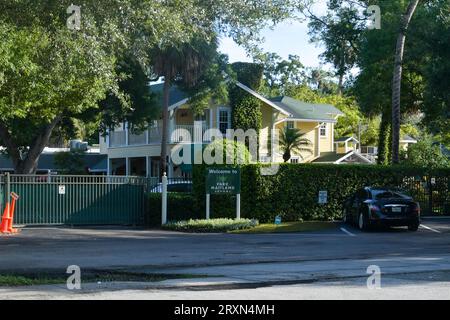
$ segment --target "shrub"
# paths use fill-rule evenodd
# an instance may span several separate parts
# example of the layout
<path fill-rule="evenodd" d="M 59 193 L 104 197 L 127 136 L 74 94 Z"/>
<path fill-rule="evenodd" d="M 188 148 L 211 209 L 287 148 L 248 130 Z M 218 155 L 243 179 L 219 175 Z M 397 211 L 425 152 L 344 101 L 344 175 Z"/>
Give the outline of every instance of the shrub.
<path fill-rule="evenodd" d="M 168 219 L 174 221 L 181 220 L 185 220 L 195 218 L 200 218 L 200 211 L 195 210 L 195 202 L 192 194 L 188 193 L 168 193 Z M 148 196 L 148 202 L 146 218 L 146 224 L 150 226 L 157 226 L 161 225 L 161 201 L 162 201 L 160 193 L 150 193 Z"/>
<path fill-rule="evenodd" d="M 234 219 L 220 218 L 222 219 L 199 220 L 195 220 L 191 219 L 186 221 L 180 221 L 170 222 L 163 226 L 164 229 L 186 232 L 224 232 L 236 230 L 248 229 L 257 226 L 258 222 L 255 220 L 246 219 L 232 220 Z"/>

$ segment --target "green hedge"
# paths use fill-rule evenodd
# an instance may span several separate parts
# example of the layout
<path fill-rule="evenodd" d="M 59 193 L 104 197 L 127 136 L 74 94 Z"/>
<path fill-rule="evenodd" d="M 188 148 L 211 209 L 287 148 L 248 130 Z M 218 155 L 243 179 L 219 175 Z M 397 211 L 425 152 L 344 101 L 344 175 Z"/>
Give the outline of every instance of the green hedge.
<path fill-rule="evenodd" d="M 341 218 L 343 201 L 357 190 L 367 185 L 380 186 L 387 186 L 408 189 L 404 182 L 422 178 L 428 174 L 438 177 L 437 181 L 441 196 L 448 197 L 449 189 L 450 169 L 444 169 L 431 171 L 423 168 L 416 168 L 396 166 L 354 165 L 285 164 L 281 164 L 278 173 L 272 176 L 260 176 L 260 165 L 241 166 L 241 214 L 243 218 L 257 219 L 261 222 L 272 222 L 276 215 L 281 215 L 284 221 L 311 220 L 332 220 Z M 194 207 L 197 212 L 205 212 L 205 166 L 197 164 L 194 168 Z M 235 200 L 233 196 L 211 196 L 211 216 L 216 218 L 221 217 L 234 217 L 235 211 Z M 328 190 L 328 203 L 324 205 L 318 205 L 318 194 L 320 190 Z"/>
<path fill-rule="evenodd" d="M 200 211 L 196 210 L 195 209 L 196 202 L 192 194 L 188 193 L 168 193 L 168 221 L 178 221 L 192 219 L 196 219 L 201 218 Z M 148 196 L 148 202 L 146 218 L 146 224 L 152 226 L 161 226 L 161 193 L 150 193 Z"/>

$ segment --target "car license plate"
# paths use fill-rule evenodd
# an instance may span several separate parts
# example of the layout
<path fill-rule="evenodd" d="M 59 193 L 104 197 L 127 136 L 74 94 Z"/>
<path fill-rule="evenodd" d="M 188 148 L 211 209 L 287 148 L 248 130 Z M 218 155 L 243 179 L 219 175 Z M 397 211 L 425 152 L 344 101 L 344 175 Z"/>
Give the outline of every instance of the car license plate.
<path fill-rule="evenodd" d="M 391 209 L 393 213 L 401 213 L 402 212 L 402 208 L 400 207 L 392 207 L 392 209 Z"/>

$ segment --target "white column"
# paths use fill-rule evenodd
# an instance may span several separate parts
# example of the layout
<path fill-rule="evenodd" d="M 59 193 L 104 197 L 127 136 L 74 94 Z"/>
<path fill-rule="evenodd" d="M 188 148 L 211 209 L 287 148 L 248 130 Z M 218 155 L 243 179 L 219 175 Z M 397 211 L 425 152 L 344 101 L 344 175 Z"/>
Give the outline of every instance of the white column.
<path fill-rule="evenodd" d="M 124 131 L 125 129 L 125 145 L 128 146 L 129 144 L 129 137 L 128 122 L 125 122 Z"/>

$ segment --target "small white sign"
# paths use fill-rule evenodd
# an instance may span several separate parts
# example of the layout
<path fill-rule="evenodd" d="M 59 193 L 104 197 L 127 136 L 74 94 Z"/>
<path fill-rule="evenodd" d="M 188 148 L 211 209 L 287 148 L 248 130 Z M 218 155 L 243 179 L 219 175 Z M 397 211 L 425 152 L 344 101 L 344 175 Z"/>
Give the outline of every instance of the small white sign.
<path fill-rule="evenodd" d="M 66 191 L 65 185 L 61 185 L 58 187 L 58 191 L 59 195 L 65 195 Z"/>
<path fill-rule="evenodd" d="M 318 203 L 321 204 L 326 204 L 327 202 L 327 191 L 319 191 Z"/>
<path fill-rule="evenodd" d="M 436 178 L 431 178 L 431 184 L 434 185 L 436 184 Z"/>

